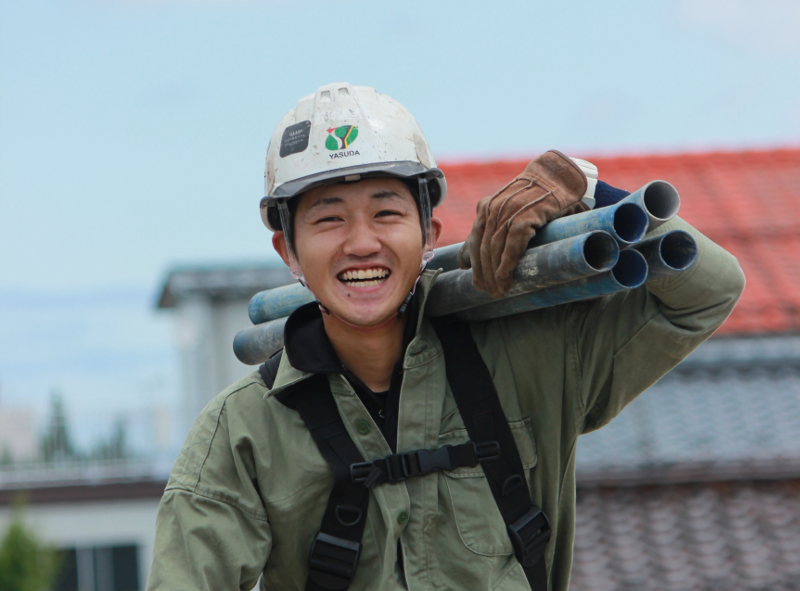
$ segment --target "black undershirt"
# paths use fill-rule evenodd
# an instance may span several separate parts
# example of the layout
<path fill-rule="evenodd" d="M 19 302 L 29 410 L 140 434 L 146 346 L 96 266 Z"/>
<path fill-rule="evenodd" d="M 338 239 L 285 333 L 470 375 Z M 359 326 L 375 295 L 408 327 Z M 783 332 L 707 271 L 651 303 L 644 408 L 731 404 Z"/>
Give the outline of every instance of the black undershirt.
<path fill-rule="evenodd" d="M 316 303 L 307 304 L 295 310 L 288 318 L 284 331 L 285 351 L 292 366 L 301 371 L 318 374 L 337 373 L 343 375 L 352 386 L 383 434 L 392 451 L 396 453 L 397 441 L 397 425 L 399 402 L 403 373 L 403 359 L 406 348 L 415 335 L 419 309 L 418 294 L 415 294 L 406 311 L 406 322 L 403 335 L 403 352 L 393 368 L 389 390 L 381 392 L 372 392 L 358 377 L 342 364 L 335 352 L 325 331 L 321 311 Z"/>

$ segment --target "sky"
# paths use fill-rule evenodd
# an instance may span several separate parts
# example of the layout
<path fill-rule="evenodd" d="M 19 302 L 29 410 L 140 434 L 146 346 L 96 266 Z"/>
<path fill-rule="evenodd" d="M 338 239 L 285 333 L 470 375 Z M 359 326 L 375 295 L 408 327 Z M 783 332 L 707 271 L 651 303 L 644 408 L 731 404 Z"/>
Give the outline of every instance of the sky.
<path fill-rule="evenodd" d="M 140 383 L 160 383 L 162 400 L 178 389 L 170 314 L 154 311 L 154 301 L 167 271 L 177 265 L 276 260 L 256 209 L 263 192 L 264 155 L 274 125 L 299 99 L 327 82 L 342 81 L 374 87 L 402 102 L 417 118 L 440 162 L 529 156 L 554 147 L 575 156 L 800 146 L 800 4 L 794 0 L 693 0 L 524 2 L 303 0 L 0 0 L 0 403 L 41 404 L 54 388 L 64 392 L 75 408 L 124 407 L 149 400 Z"/>

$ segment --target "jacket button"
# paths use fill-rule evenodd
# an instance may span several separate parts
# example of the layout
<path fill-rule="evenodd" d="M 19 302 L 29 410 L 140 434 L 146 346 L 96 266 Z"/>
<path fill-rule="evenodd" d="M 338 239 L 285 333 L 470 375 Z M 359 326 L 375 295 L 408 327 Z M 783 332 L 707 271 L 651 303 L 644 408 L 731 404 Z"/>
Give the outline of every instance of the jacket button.
<path fill-rule="evenodd" d="M 370 427 L 369 423 L 365 420 L 359 420 L 356 424 L 357 431 L 361 434 L 365 434 L 369 433 L 370 429 Z"/>
<path fill-rule="evenodd" d="M 398 514 L 397 520 L 400 525 L 404 524 L 408 521 L 409 517 L 408 513 L 405 511 L 403 511 Z"/>

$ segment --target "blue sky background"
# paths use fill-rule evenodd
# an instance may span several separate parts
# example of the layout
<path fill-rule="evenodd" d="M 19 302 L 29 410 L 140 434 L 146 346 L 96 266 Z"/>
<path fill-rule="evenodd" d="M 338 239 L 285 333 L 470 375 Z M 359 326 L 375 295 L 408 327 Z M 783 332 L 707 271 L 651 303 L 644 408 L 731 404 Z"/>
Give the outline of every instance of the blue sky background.
<path fill-rule="evenodd" d="M 0 0 L 0 404 L 42 404 L 51 388 L 59 388 L 74 408 L 128 408 L 175 396 L 177 381 L 169 314 L 152 310 L 161 279 L 173 264 L 257 261 L 274 256 L 256 209 L 263 190 L 263 164 L 267 141 L 276 122 L 299 98 L 332 80 L 371 86 L 401 101 L 415 114 L 440 161 L 532 155 L 554 146 L 575 155 L 800 146 L 800 3 L 793 0 L 688 0 L 576 2 L 428 2 L 172 0 Z"/>

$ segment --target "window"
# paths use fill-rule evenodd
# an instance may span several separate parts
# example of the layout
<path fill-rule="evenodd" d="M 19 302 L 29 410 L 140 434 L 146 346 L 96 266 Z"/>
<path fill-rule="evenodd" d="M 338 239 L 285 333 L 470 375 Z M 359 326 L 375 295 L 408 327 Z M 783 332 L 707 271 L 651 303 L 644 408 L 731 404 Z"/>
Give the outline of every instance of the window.
<path fill-rule="evenodd" d="M 67 549 L 60 551 L 61 567 L 53 591 L 140 591 L 139 578 L 138 551 L 137 545 L 121 545 L 119 546 L 86 547 Z"/>

